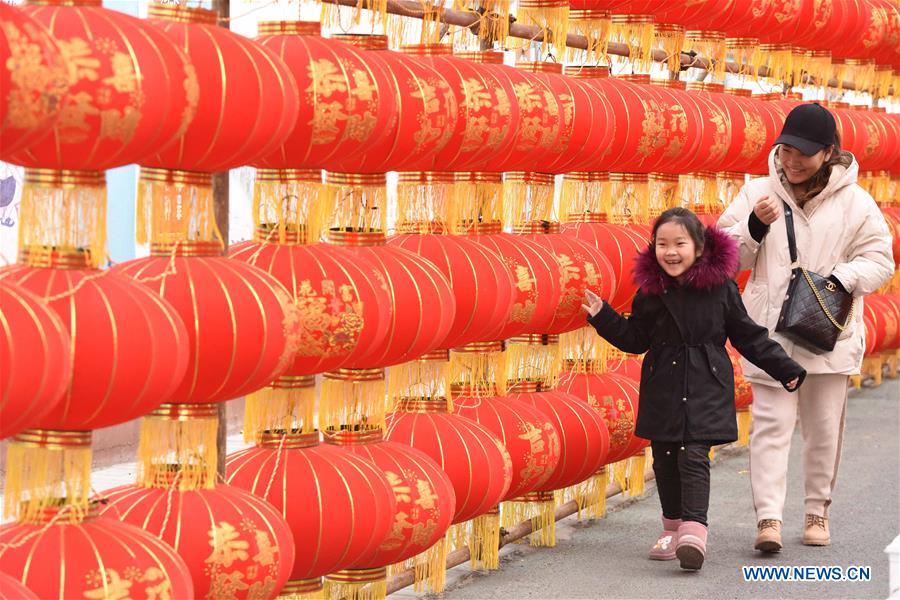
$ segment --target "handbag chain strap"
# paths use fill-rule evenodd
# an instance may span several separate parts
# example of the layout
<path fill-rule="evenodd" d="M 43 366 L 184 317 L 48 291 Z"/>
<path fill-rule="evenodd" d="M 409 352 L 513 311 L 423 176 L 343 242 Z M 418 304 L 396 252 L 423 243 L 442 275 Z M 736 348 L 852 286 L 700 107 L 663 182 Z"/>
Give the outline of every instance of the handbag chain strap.
<path fill-rule="evenodd" d="M 824 313 L 829 320 L 839 331 L 843 332 L 852 319 L 854 313 L 856 302 L 856 298 L 852 298 L 850 310 L 844 324 L 840 324 L 834 317 L 824 301 L 819 290 L 815 285 L 807 270 L 799 266 L 799 259 L 796 245 L 796 241 L 791 207 L 783 200 L 784 211 L 790 256 L 792 264 L 792 268 L 799 268 L 807 281 Z"/>

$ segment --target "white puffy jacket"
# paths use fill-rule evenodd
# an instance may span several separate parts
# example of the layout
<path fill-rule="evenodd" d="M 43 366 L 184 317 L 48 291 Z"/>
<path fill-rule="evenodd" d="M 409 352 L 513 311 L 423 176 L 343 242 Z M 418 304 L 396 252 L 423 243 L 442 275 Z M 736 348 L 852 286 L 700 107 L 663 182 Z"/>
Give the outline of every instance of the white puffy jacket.
<path fill-rule="evenodd" d="M 750 316 L 758 323 L 768 328 L 772 337 L 782 345 L 788 354 L 803 366 L 809 374 L 855 374 L 859 372 L 865 347 L 862 297 L 877 290 L 892 276 L 894 268 L 889 227 L 878 207 L 870 195 L 857 184 L 858 164 L 855 159 L 849 167 L 835 166 L 825 189 L 800 209 L 776 172 L 775 149 L 769 155 L 769 176 L 752 180 L 742 188 L 737 197 L 717 223 L 740 243 L 740 269 L 752 269 L 752 275 L 743 294 L 743 299 Z M 796 238 L 800 265 L 825 277 L 833 275 L 857 298 L 852 322 L 841 335 L 833 351 L 816 355 L 774 332 L 790 279 L 791 267 L 784 215 L 774 222 L 761 244 L 754 241 L 749 230 L 749 217 L 758 199 L 766 195 L 784 200 L 793 209 Z M 780 385 L 745 359 L 742 363 L 748 381 L 776 386 Z"/>

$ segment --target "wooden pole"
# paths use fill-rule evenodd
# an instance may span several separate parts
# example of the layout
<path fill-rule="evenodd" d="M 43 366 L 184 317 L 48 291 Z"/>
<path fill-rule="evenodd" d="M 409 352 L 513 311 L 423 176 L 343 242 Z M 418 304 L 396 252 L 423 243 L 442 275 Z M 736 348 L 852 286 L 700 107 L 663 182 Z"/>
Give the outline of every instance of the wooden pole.
<path fill-rule="evenodd" d="M 218 229 L 222 236 L 225 251 L 227 251 L 229 238 L 229 206 L 230 202 L 229 187 L 229 171 L 213 173 L 212 186 L 215 218 Z M 217 406 L 217 473 L 220 480 L 225 478 L 225 459 L 227 452 L 227 403 L 221 401 Z M 230 0 L 213 0 L 213 8 L 218 12 L 219 26 L 229 29 L 230 7 Z"/>
<path fill-rule="evenodd" d="M 480 16 L 472 11 L 455 10 L 447 8 L 442 13 L 441 19 L 445 24 L 469 28 L 476 34 Z M 416 18 L 423 18 L 424 10 L 421 2 L 417 0 L 388 0 L 387 12 L 395 15 Z M 509 37 L 531 40 L 535 42 L 543 42 L 543 35 L 539 27 L 520 24 L 510 17 Z M 683 53 L 680 57 L 682 68 L 694 68 L 711 70 L 712 65 L 709 60 Z M 588 39 L 581 35 L 569 33 L 566 40 L 566 45 L 573 48 L 588 49 Z M 627 45 L 611 41 L 608 45 L 608 54 L 625 57 L 630 55 Z M 358 0 L 321 0 L 325 2 L 345 6 L 354 7 L 358 6 Z M 665 62 L 669 56 L 664 50 L 653 50 L 652 57 L 655 62 Z M 744 66 L 737 63 L 727 62 L 725 71 L 738 74 Z M 856 86 L 851 82 L 844 82 L 843 89 L 854 90 Z M 768 76 L 768 70 L 762 66 L 758 76 Z M 828 83 L 828 87 L 838 87 L 838 82 L 832 79 Z M 815 82 L 814 78 L 807 76 L 806 83 Z"/>

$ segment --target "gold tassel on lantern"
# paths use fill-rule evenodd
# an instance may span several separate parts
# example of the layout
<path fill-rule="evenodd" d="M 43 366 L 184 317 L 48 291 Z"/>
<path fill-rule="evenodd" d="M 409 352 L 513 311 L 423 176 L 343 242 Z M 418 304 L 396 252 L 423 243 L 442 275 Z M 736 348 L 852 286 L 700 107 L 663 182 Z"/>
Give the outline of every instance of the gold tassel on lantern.
<path fill-rule="evenodd" d="M 48 261 L 50 253 L 80 253 L 85 260 L 84 268 L 95 268 L 107 262 L 106 247 L 106 227 L 107 193 L 104 173 L 99 171 L 81 171 L 38 169 L 27 168 L 25 172 L 25 178 L 20 206 L 19 248 L 23 256 L 27 253 L 33 266 L 49 266 L 38 259 L 42 253 Z"/>
<path fill-rule="evenodd" d="M 569 25 L 571 33 L 584 36 L 587 40 L 587 49 L 567 47 L 566 62 L 573 64 L 595 65 L 601 62 L 609 64 L 609 57 L 607 52 L 611 29 L 612 17 L 610 11 L 591 9 L 569 9 Z"/>
<path fill-rule="evenodd" d="M 613 464 L 613 478 L 620 488 L 623 495 L 627 493 L 628 487 L 627 475 L 628 465 L 628 459 L 622 459 Z"/>
<path fill-rule="evenodd" d="M 560 335 L 559 351 L 562 361 L 562 368 L 566 371 L 582 373 L 606 373 L 606 365 L 610 357 L 609 351 L 612 347 L 609 343 L 599 337 L 593 327 L 584 327 Z"/>
<path fill-rule="evenodd" d="M 426 551 L 410 559 L 414 573 L 414 591 L 421 593 L 427 589 L 433 593 L 442 593 L 446 586 L 446 563 L 448 551 L 448 539 L 445 535 Z"/>
<path fill-rule="evenodd" d="M 757 71 L 757 76 L 762 77 L 779 82 L 791 83 L 791 79 L 793 74 L 793 49 L 791 45 L 787 44 L 760 44 L 759 49 L 762 58 L 761 63 L 761 68 L 762 72 Z"/>
<path fill-rule="evenodd" d="M 837 82 L 839 92 L 843 91 L 844 83 L 849 82 L 853 83 L 855 90 L 860 92 L 872 89 L 875 83 L 875 64 L 874 60 L 866 59 L 832 59 L 833 71 L 833 75 Z"/>
<path fill-rule="evenodd" d="M 633 497 L 638 497 L 643 495 L 645 491 L 645 473 L 648 459 L 647 454 L 649 448 L 643 450 L 638 454 L 628 459 L 627 482 L 627 487 L 629 495 Z"/>
<path fill-rule="evenodd" d="M 510 528 L 529 518 L 532 524 L 532 532 L 529 536 L 530 545 L 537 547 L 554 547 L 556 543 L 556 525 L 555 514 L 556 504 L 553 492 L 548 491 L 544 492 L 532 492 L 504 503 L 503 507 L 502 520 L 503 527 Z"/>
<path fill-rule="evenodd" d="M 720 172 L 716 174 L 717 196 L 721 201 L 724 208 L 727 208 L 737 196 L 740 190 L 746 182 L 745 174 L 733 172 Z"/>
<path fill-rule="evenodd" d="M 423 2 L 418 5 L 421 10 L 421 17 L 411 17 L 404 15 L 389 14 L 386 30 L 390 41 L 396 46 L 411 44 L 437 44 L 441 42 L 444 10 L 444 5 L 428 2 Z"/>
<path fill-rule="evenodd" d="M 325 201 L 321 202 L 323 214 L 328 216 L 323 219 L 323 226 L 327 229 L 342 231 L 375 232 L 386 232 L 387 217 L 385 208 L 387 204 L 386 175 L 382 173 L 368 174 L 359 174 L 326 172 L 326 184 L 331 188 L 326 195 Z"/>
<path fill-rule="evenodd" d="M 752 422 L 752 415 L 749 407 L 739 410 L 737 413 L 737 420 L 738 436 L 737 445 L 741 447 L 746 447 L 749 443 L 750 434 Z"/>
<path fill-rule="evenodd" d="M 740 66 L 737 75 L 742 78 L 750 77 L 756 78 L 764 61 L 764 57 L 760 49 L 759 39 L 750 37 L 743 37 L 739 38 L 726 38 L 725 42 L 726 48 L 726 53 L 731 56 L 731 61 Z"/>
<path fill-rule="evenodd" d="M 678 175 L 663 173 L 651 173 L 648 177 L 649 190 L 648 191 L 648 203 L 647 216 L 640 215 L 643 223 L 648 223 L 656 218 L 667 209 L 682 205 L 679 192 L 679 179 Z"/>
<path fill-rule="evenodd" d="M 38 523 L 48 508 L 61 507 L 66 509 L 60 518 L 65 522 L 80 522 L 89 510 L 91 462 L 91 432 L 32 429 L 19 433 L 10 440 L 8 444 L 4 493 L 4 516 L 25 523 Z"/>
<path fill-rule="evenodd" d="M 397 190 L 397 206 L 396 229 L 398 233 L 413 233 L 424 234 L 445 232 L 451 219 L 456 211 L 452 204 L 458 196 L 454 191 L 455 180 L 453 172 L 404 172 L 399 174 Z"/>
<path fill-rule="evenodd" d="M 832 74 L 832 56 L 830 50 L 817 50 L 813 51 L 806 51 L 805 58 L 805 69 L 808 75 L 813 78 L 815 85 L 822 87 L 827 86 Z M 808 85 L 814 82 L 807 81 Z"/>
<path fill-rule="evenodd" d="M 621 43 L 627 45 L 629 52 L 628 60 L 632 66 L 633 70 L 645 73 L 649 72 L 653 64 L 652 51 L 655 27 L 653 17 L 649 15 L 614 14 L 612 18 L 610 41 Z"/>
<path fill-rule="evenodd" d="M 143 487 L 168 487 L 172 484 L 171 473 L 173 468 L 178 468 L 177 489 L 182 490 L 213 489 L 216 483 L 217 453 L 217 406 L 213 404 L 164 404 L 142 419 L 138 451 L 138 465 L 137 484 Z"/>
<path fill-rule="evenodd" d="M 505 175 L 503 205 L 504 223 L 511 225 L 557 221 L 554 214 L 554 200 L 555 178 L 552 174 L 532 172 L 510 172 Z"/>
<path fill-rule="evenodd" d="M 681 63 L 681 52 L 685 42 L 685 29 L 680 25 L 665 23 L 655 25 L 654 36 L 654 47 L 661 50 L 665 53 L 666 58 L 665 62 L 669 71 L 673 73 L 680 73 Z"/>
<path fill-rule="evenodd" d="M 244 440 L 248 443 L 255 443 L 263 431 L 283 431 L 310 432 L 314 430 L 315 400 L 315 376 L 282 376 L 270 385 L 247 396 L 244 414 Z"/>
<path fill-rule="evenodd" d="M 387 594 L 387 588 L 386 569 L 382 567 L 369 569 L 349 569 L 330 574 L 325 577 L 324 592 L 327 600 L 384 600 Z"/>
<path fill-rule="evenodd" d="M 262 241 L 266 243 L 289 244 L 304 244 L 315 243 L 321 240 L 324 230 L 322 205 L 330 206 L 334 203 L 324 196 L 328 190 L 322 182 L 321 172 L 317 170 L 308 171 L 289 169 L 257 169 L 254 187 L 253 207 L 254 227 Z"/>
<path fill-rule="evenodd" d="M 608 471 L 605 467 L 601 467 L 597 472 L 592 475 L 585 481 L 576 485 L 574 493 L 574 498 L 577 504 L 578 512 L 578 519 L 582 519 L 582 512 L 586 513 L 589 519 L 599 519 L 604 517 L 606 512 L 606 489 L 609 483 Z"/>
<path fill-rule="evenodd" d="M 565 222 L 603 222 L 611 205 L 611 190 L 609 174 L 604 172 L 571 172 L 564 175 L 560 198 L 559 213 Z"/>
<path fill-rule="evenodd" d="M 319 404 L 319 428 L 366 425 L 383 425 L 387 406 L 384 369 L 342 369 L 325 373 L 322 381 Z"/>
<path fill-rule="evenodd" d="M 453 388 L 466 388 L 469 394 L 476 397 L 483 396 L 504 396 L 507 392 L 506 380 L 507 366 L 507 358 L 504 342 L 480 342 L 472 343 L 462 347 L 453 349 L 450 355 L 450 378 Z"/>
<path fill-rule="evenodd" d="M 700 30 L 687 30 L 684 37 L 684 52 L 694 52 L 699 57 L 706 59 L 711 63 L 708 69 L 714 79 L 719 80 L 724 80 L 726 71 L 727 53 L 726 39 L 724 33 L 718 31 Z"/>
<path fill-rule="evenodd" d="M 447 398 L 448 403 L 447 410 L 452 413 L 452 400 L 447 392 L 450 388 L 450 370 L 451 366 L 449 352 L 445 350 L 437 350 L 424 355 L 417 360 L 390 367 L 388 373 L 388 396 L 393 404 L 397 398 L 420 398 L 424 399 L 439 398 Z"/>
<path fill-rule="evenodd" d="M 894 71 L 890 65 L 876 65 L 874 73 L 874 77 L 872 93 L 879 98 L 887 97 L 889 95 L 892 85 L 896 85 L 894 82 Z"/>
<path fill-rule="evenodd" d="M 539 382 L 544 389 L 552 389 L 557 385 L 562 365 L 558 335 L 540 334 L 527 334 L 508 339 L 506 354 L 507 378 L 508 382 Z"/>
<path fill-rule="evenodd" d="M 225 247 L 216 222 L 212 190 L 212 179 L 210 174 L 175 170 L 142 167 L 139 180 L 136 215 L 136 237 L 138 243 L 145 244 L 151 240 L 156 244 L 167 245 L 188 241 L 216 242 Z"/>
<path fill-rule="evenodd" d="M 501 173 L 481 172 L 461 172 L 455 174 L 455 184 L 453 190 L 453 198 L 450 204 L 451 212 L 447 218 L 453 234 L 458 235 L 479 233 L 481 228 L 488 227 L 503 220 L 503 205 L 504 185 Z"/>
<path fill-rule="evenodd" d="M 649 180 L 647 174 L 617 173 L 610 173 L 611 197 L 611 205 L 606 212 L 610 222 L 620 224 L 648 223 L 650 217 Z"/>
<path fill-rule="evenodd" d="M 716 214 L 722 211 L 724 207 L 718 197 L 719 189 L 715 173 L 710 171 L 700 171 L 681 176 L 680 183 L 682 192 L 681 201 L 685 207 L 695 212 L 706 214 Z"/>
<path fill-rule="evenodd" d="M 495 507 L 489 511 L 472 519 L 471 524 L 471 534 L 468 540 L 468 545 L 470 552 L 470 564 L 472 569 L 495 570 L 499 569 L 500 525 L 500 516 L 499 507 Z"/>
<path fill-rule="evenodd" d="M 453 9 L 464 10 L 480 15 L 478 26 L 478 39 L 489 45 L 499 41 L 501 46 L 505 46 L 509 32 L 510 0 L 454 0 Z"/>
<path fill-rule="evenodd" d="M 551 51 L 554 56 L 562 58 L 566 52 L 566 41 L 569 24 L 569 0 L 519 0 L 516 16 L 517 23 L 539 28 L 542 36 L 541 51 L 543 55 Z M 527 49 L 532 40 L 519 41 L 518 49 Z"/>

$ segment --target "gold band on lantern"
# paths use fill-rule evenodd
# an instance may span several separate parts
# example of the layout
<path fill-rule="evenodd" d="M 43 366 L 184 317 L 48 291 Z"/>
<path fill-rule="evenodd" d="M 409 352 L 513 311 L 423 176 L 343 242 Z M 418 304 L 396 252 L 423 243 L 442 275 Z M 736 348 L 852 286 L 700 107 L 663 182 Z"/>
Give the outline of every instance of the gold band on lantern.
<path fill-rule="evenodd" d="M 467 60 L 474 63 L 485 64 L 504 64 L 504 53 L 496 51 L 470 51 L 454 53 L 454 56 Z"/>
<path fill-rule="evenodd" d="M 223 256 L 223 245 L 217 241 L 177 241 L 173 242 L 151 242 L 151 255 L 156 256 L 198 257 Z"/>
<path fill-rule="evenodd" d="M 610 71 L 608 66 L 588 66 L 590 65 L 574 66 L 570 65 L 565 67 L 565 75 L 577 79 L 589 79 L 608 78 L 610 75 Z"/>
<path fill-rule="evenodd" d="M 417 359 L 417 361 L 422 362 L 444 362 L 449 361 L 450 357 L 450 351 L 445 349 L 439 349 L 424 354 Z"/>
<path fill-rule="evenodd" d="M 512 338 L 508 341 L 511 343 L 519 343 L 533 345 L 551 345 L 559 343 L 559 335 L 553 334 L 523 334 Z"/>
<path fill-rule="evenodd" d="M 415 413 L 448 413 L 446 397 L 401 397 L 397 399 L 394 409 L 396 412 Z"/>
<path fill-rule="evenodd" d="M 459 402 L 459 397 L 482 397 L 499 396 L 497 385 L 486 386 L 476 385 L 451 384 L 451 395 L 454 399 L 455 405 L 462 406 Z"/>
<path fill-rule="evenodd" d="M 618 76 L 619 79 L 626 82 L 647 85 L 651 85 L 651 79 L 649 74 L 630 73 L 632 74 L 625 74 Z"/>
<path fill-rule="evenodd" d="M 505 181 L 510 182 L 525 183 L 541 185 L 553 185 L 554 181 L 554 174 L 529 171 L 524 172 L 520 171 L 515 172 L 507 172 L 505 175 Z"/>
<path fill-rule="evenodd" d="M 461 183 L 503 183 L 503 174 L 499 172 L 483 172 L 478 171 L 474 172 L 454 172 L 454 182 Z"/>
<path fill-rule="evenodd" d="M 370 369 L 339 369 L 335 371 L 331 371 L 324 373 L 324 377 L 329 380 L 353 382 L 376 381 L 385 379 L 385 370 L 382 368 L 374 368 Z"/>
<path fill-rule="evenodd" d="M 282 376 L 275 380 L 269 387 L 276 389 L 303 389 L 315 387 L 315 375 L 301 375 L 299 376 Z"/>
<path fill-rule="evenodd" d="M 739 97 L 749 98 L 752 97 L 752 90 L 744 88 L 726 87 L 724 91 L 727 94 Z"/>
<path fill-rule="evenodd" d="M 724 83 L 691 81 L 687 82 L 686 89 L 689 91 L 693 91 L 713 93 L 725 93 L 725 87 Z"/>
<path fill-rule="evenodd" d="M 358 49 L 367 50 L 388 50 L 388 39 L 386 35 L 380 34 L 360 34 L 348 33 L 346 34 L 338 34 L 331 36 L 331 39 L 337 40 L 351 45 Z"/>
<path fill-rule="evenodd" d="M 87 511 L 83 513 L 77 508 L 72 506 L 67 499 L 62 497 L 54 500 L 52 505 L 43 507 L 29 518 L 27 522 L 34 525 L 46 525 L 50 523 L 61 524 L 76 523 L 80 523 L 86 520 L 97 518 L 100 513 L 100 501 L 94 500 L 88 504 Z"/>
<path fill-rule="evenodd" d="M 147 167 L 141 167 L 140 172 L 140 179 L 147 182 L 162 183 L 178 188 L 191 186 L 196 187 L 212 187 L 212 174 L 208 173 L 182 170 Z"/>
<path fill-rule="evenodd" d="M 466 221 L 458 224 L 458 230 L 460 234 L 469 235 L 494 235 L 502 233 L 502 222 L 498 221 L 482 222 L 472 222 Z"/>
<path fill-rule="evenodd" d="M 86 187 L 105 187 L 106 183 L 104 171 L 33 168 L 25 168 L 24 184 L 36 187 L 70 189 Z"/>
<path fill-rule="evenodd" d="M 218 18 L 218 14 L 216 11 L 199 8 L 195 8 L 174 4 L 168 4 L 154 3 L 149 6 L 148 13 L 148 18 L 156 18 L 174 22 L 194 24 L 201 24 L 216 25 Z"/>
<path fill-rule="evenodd" d="M 605 373 L 607 370 L 607 359 L 562 359 L 562 370 L 567 372 L 590 373 Z"/>
<path fill-rule="evenodd" d="M 332 229 L 328 231 L 326 235 L 329 243 L 342 246 L 379 246 L 386 244 L 386 238 L 385 233 L 379 230 L 361 231 L 344 231 Z"/>
<path fill-rule="evenodd" d="M 380 187 L 386 185 L 386 173 L 348 173 L 327 171 L 325 177 L 326 183 L 334 185 L 345 186 L 376 186 Z"/>
<path fill-rule="evenodd" d="M 315 446 L 319 444 L 319 431 L 301 432 L 278 430 L 265 430 L 257 433 L 257 446 L 261 448 L 275 449 L 279 448 L 288 449 L 301 449 Z"/>
<path fill-rule="evenodd" d="M 27 447 L 60 450 L 83 448 L 91 448 L 92 431 L 70 431 L 46 429 L 28 429 L 13 436 L 13 443 Z"/>
<path fill-rule="evenodd" d="M 650 82 L 651 85 L 672 89 L 685 90 L 687 85 L 685 81 L 668 79 L 663 80 L 657 79 L 652 79 Z"/>
<path fill-rule="evenodd" d="M 514 233 L 522 235 L 549 234 L 555 234 L 560 232 L 560 222 L 536 221 L 530 221 L 532 222 L 521 223 L 514 226 Z"/>
<path fill-rule="evenodd" d="M 262 21 L 258 23 L 257 36 L 292 35 L 321 36 L 321 24 L 317 21 Z"/>
<path fill-rule="evenodd" d="M 504 341 L 492 341 L 488 342 L 473 342 L 460 347 L 453 348 L 453 352 L 468 353 L 480 354 L 494 352 L 500 352 L 504 351 L 506 346 Z"/>
<path fill-rule="evenodd" d="M 403 184 L 423 184 L 434 183 L 449 184 L 454 183 L 458 180 L 454 172 L 444 171 L 416 171 L 412 172 L 402 172 L 398 173 L 398 183 Z"/>
<path fill-rule="evenodd" d="M 598 171 L 573 171 L 565 174 L 565 179 L 569 179 L 575 181 L 589 183 L 595 183 L 593 182 L 604 183 L 610 181 L 610 176 L 608 172 Z"/>
<path fill-rule="evenodd" d="M 297 182 L 302 182 L 321 183 L 322 179 L 321 170 L 315 169 L 276 169 L 258 168 L 256 171 L 256 182 L 277 183 L 281 183 L 285 184 Z"/>
<path fill-rule="evenodd" d="M 632 183 L 646 183 L 648 180 L 648 174 L 638 173 L 609 173 L 609 181 L 615 182 Z"/>
<path fill-rule="evenodd" d="M 322 581 L 319 576 L 314 578 L 306 579 L 290 580 L 285 584 L 280 593 L 279 598 L 285 598 L 308 594 L 322 590 Z"/>
<path fill-rule="evenodd" d="M 71 269 L 85 269 L 92 268 L 90 251 L 86 249 L 59 249 L 49 246 L 32 245 L 24 247 L 20 253 L 19 262 L 31 267 L 44 268 Z"/>
<path fill-rule="evenodd" d="M 216 419 L 218 415 L 217 404 L 213 403 L 207 404 L 196 403 L 182 404 L 164 403 L 147 415 L 148 418 L 156 418 L 177 421 L 200 419 Z"/>
<path fill-rule="evenodd" d="M 553 491 L 533 491 L 516 498 L 514 498 L 510 501 L 517 502 L 549 502 L 554 501 L 554 495 Z"/>
<path fill-rule="evenodd" d="M 381 442 L 384 438 L 384 429 L 376 425 L 368 425 L 350 426 L 342 425 L 340 429 L 328 428 L 323 431 L 323 438 L 326 443 L 340 446 L 372 444 Z"/>
<path fill-rule="evenodd" d="M 544 391 L 543 382 L 534 380 L 521 380 L 509 385 L 508 389 L 508 393 L 535 393 Z"/>
<path fill-rule="evenodd" d="M 567 222 L 572 223 L 608 223 L 608 214 L 601 212 L 599 213 L 569 213 L 567 217 Z"/>
<path fill-rule="evenodd" d="M 515 64 L 516 69 L 530 73 L 544 73 L 563 74 L 563 66 L 561 63 L 551 62 L 532 62 L 519 62 Z"/>
<path fill-rule="evenodd" d="M 309 232 L 306 224 L 301 223 L 297 225 L 289 224 L 284 227 L 284 233 L 283 243 L 287 245 L 304 245 L 308 243 L 309 239 Z M 281 243 L 280 223 L 261 223 L 256 229 L 254 233 L 254 241 L 262 243 Z"/>
<path fill-rule="evenodd" d="M 610 11 L 599 9 L 570 9 L 569 15 L 571 20 L 588 20 L 611 19 L 612 17 Z"/>
<path fill-rule="evenodd" d="M 380 568 L 362 569 L 350 569 L 338 571 L 325 576 L 328 580 L 340 583 L 365 583 L 378 581 L 386 578 L 386 567 L 378 567 Z"/>
<path fill-rule="evenodd" d="M 402 45 L 398 50 L 403 54 L 415 56 L 448 56 L 453 54 L 452 46 L 447 44 L 412 44 L 410 45 Z"/>

